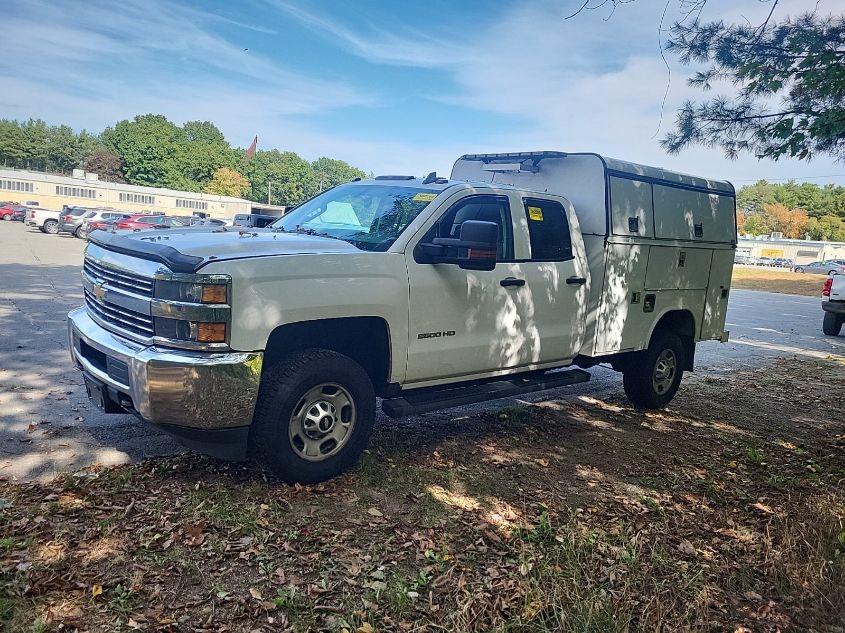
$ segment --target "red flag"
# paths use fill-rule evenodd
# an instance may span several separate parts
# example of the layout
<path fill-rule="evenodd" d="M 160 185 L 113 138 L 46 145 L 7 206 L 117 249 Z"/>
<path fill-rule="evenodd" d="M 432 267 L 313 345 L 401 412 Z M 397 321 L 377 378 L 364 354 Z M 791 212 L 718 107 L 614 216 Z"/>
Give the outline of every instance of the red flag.
<path fill-rule="evenodd" d="M 248 149 L 247 149 L 244 157 L 246 162 L 249 162 L 254 156 L 256 152 L 257 144 L 257 134 L 254 139 Z"/>

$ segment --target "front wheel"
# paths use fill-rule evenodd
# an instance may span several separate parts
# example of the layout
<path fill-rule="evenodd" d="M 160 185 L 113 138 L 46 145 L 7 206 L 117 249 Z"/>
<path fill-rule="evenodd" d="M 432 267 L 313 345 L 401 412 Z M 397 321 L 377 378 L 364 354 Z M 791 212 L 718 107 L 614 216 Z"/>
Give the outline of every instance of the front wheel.
<path fill-rule="evenodd" d="M 3 218 L 4 221 L 10 221 L 12 220 L 12 216 L 10 215 L 4 215 Z"/>
<path fill-rule="evenodd" d="M 58 226 L 58 222 L 53 220 L 49 220 L 44 223 L 42 230 L 46 233 L 53 235 L 58 234 L 59 231 Z"/>
<path fill-rule="evenodd" d="M 804 273 L 805 271 L 803 267 L 796 267 L 794 270 L 794 272 L 799 273 Z"/>
<path fill-rule="evenodd" d="M 838 271 L 836 270 L 829 270 L 827 274 L 829 275 L 827 276 L 832 276 L 836 275 Z"/>
<path fill-rule="evenodd" d="M 843 322 L 843 317 L 835 313 L 829 312 L 825 312 L 824 316 L 822 329 L 824 334 L 830 336 L 838 336 L 841 330 Z"/>
<path fill-rule="evenodd" d="M 369 442 L 375 416 L 375 394 L 370 378 L 360 365 L 348 357 L 330 350 L 312 349 L 290 354 L 266 370 L 262 379 L 250 439 L 251 453 L 275 475 L 286 482 L 307 484 L 320 482 L 339 475 L 353 465 Z"/>
<path fill-rule="evenodd" d="M 647 348 L 641 353 L 641 357 L 629 363 L 623 375 L 623 386 L 627 397 L 637 407 L 649 409 L 657 409 L 665 407 L 674 397 L 680 385 L 685 364 L 685 355 L 683 343 L 676 334 L 665 332 L 656 334 Z"/>

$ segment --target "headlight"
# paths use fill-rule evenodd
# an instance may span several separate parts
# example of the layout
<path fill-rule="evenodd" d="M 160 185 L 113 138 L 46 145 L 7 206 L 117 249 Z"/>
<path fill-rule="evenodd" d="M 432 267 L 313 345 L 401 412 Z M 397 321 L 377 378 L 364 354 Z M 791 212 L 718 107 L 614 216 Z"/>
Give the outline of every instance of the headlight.
<path fill-rule="evenodd" d="M 218 304 L 226 304 L 228 300 L 228 285 L 224 283 L 201 283 L 166 280 L 156 280 L 155 285 L 155 297 L 159 299 L 193 303 Z"/>
<path fill-rule="evenodd" d="M 175 344 L 180 341 L 185 341 L 187 347 L 201 347 L 208 344 L 223 344 L 227 341 L 231 312 L 229 302 L 230 279 L 226 276 L 207 276 L 197 275 L 195 279 L 191 277 L 156 279 L 154 286 L 154 298 L 152 304 L 155 336 L 161 344 Z"/>

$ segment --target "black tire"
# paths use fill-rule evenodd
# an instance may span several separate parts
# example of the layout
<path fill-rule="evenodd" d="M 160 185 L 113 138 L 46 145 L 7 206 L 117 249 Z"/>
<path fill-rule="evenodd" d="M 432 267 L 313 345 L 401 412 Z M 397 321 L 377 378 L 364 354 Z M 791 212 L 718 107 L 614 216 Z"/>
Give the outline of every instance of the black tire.
<path fill-rule="evenodd" d="M 827 274 L 829 275 L 827 276 L 833 276 L 837 274 L 837 270 L 829 270 Z"/>
<path fill-rule="evenodd" d="M 58 226 L 58 222 L 54 220 L 48 220 L 43 223 L 42 230 L 45 233 L 53 235 L 58 234 L 59 230 Z"/>
<path fill-rule="evenodd" d="M 824 334 L 830 336 L 839 336 L 843 322 L 843 317 L 831 312 L 825 312 L 824 316 L 822 329 Z"/>
<path fill-rule="evenodd" d="M 85 230 L 83 226 L 79 226 L 75 232 L 75 237 L 79 238 L 80 239 L 87 239 L 87 230 Z"/>
<path fill-rule="evenodd" d="M 799 266 L 800 267 L 795 267 L 794 272 L 799 273 L 803 273 L 805 272 L 804 268 Z"/>
<path fill-rule="evenodd" d="M 640 357 L 630 363 L 623 374 L 623 385 L 626 396 L 637 408 L 658 409 L 665 407 L 674 397 L 680 385 L 685 364 L 685 353 L 683 344 L 679 336 L 670 332 L 657 332 L 653 337 L 647 349 L 640 353 Z M 668 359 L 663 354 L 670 354 L 674 359 L 674 369 L 668 385 L 658 384 L 655 378 L 658 361 Z"/>
<path fill-rule="evenodd" d="M 266 370 L 262 378 L 250 436 L 250 453 L 276 476 L 289 483 L 307 484 L 320 482 L 341 474 L 354 464 L 369 442 L 375 416 L 376 399 L 372 383 L 368 375 L 360 365 L 348 357 L 333 351 L 321 349 L 311 349 L 290 354 Z M 289 434 L 297 407 L 302 408 L 305 397 L 311 390 L 325 383 L 332 383 L 343 388 L 351 398 L 355 418 L 349 436 L 335 453 L 316 461 L 307 461 L 294 447 L 295 441 Z"/>
<path fill-rule="evenodd" d="M 3 218 L 4 221 L 10 221 L 12 220 L 12 216 L 10 215 L 5 215 Z"/>

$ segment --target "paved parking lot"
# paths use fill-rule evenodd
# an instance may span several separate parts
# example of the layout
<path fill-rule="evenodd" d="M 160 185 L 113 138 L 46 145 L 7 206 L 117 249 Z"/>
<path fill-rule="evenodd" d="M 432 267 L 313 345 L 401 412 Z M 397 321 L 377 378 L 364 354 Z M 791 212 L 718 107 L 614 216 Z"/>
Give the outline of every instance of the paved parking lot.
<path fill-rule="evenodd" d="M 114 464 L 153 455 L 170 454 L 183 450 L 173 439 L 128 415 L 103 415 L 88 403 L 80 374 L 71 365 L 66 342 L 66 311 L 82 303 L 79 278 L 84 242 L 70 236 L 48 236 L 17 222 L 0 222 L 0 477 L 17 478 L 47 477 L 96 463 Z M 728 318 L 731 342 L 725 345 L 713 342 L 699 345 L 696 376 L 755 368 L 778 356 L 824 358 L 831 354 L 845 356 L 845 337 L 824 337 L 821 332 L 822 311 L 816 298 L 736 290 L 732 292 Z M 598 397 L 621 391 L 621 378 L 612 371 L 595 367 L 591 383 L 527 398 L 533 401 L 552 398 L 579 398 L 587 394 Z M 502 406 L 501 402 L 426 415 L 443 419 L 445 423 L 485 408 Z M 381 418 L 379 424 L 401 424 Z"/>

